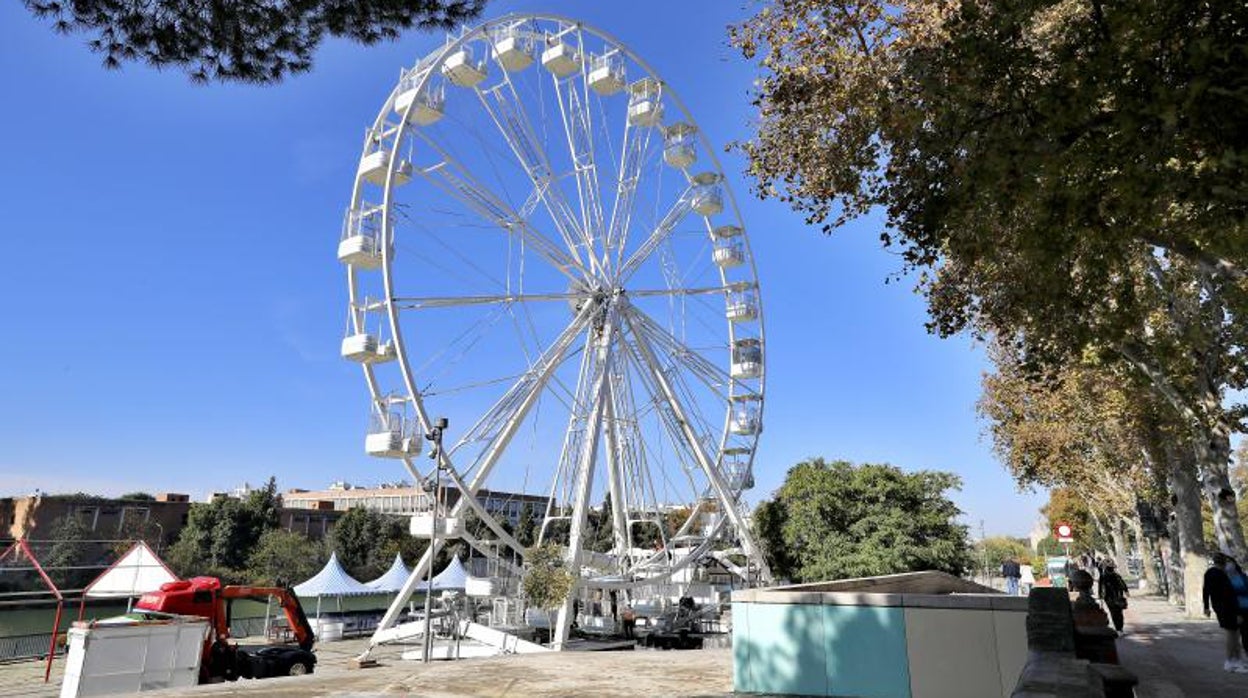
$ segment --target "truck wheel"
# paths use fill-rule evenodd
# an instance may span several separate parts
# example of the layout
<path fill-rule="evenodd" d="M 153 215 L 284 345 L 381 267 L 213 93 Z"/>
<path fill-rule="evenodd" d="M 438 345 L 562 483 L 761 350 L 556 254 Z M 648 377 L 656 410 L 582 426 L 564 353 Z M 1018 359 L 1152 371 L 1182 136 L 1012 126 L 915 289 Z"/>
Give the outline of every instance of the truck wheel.
<path fill-rule="evenodd" d="M 304 662 L 296 662 L 289 668 L 289 676 L 300 676 L 310 674 L 312 673 L 312 669 L 310 665 Z"/>

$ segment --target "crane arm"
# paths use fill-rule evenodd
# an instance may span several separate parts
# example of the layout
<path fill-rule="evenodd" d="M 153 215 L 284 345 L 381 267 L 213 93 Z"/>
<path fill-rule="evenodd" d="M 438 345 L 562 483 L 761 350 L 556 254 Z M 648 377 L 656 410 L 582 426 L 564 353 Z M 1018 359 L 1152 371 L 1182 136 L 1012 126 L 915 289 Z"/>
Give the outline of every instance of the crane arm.
<path fill-rule="evenodd" d="M 264 587 L 241 585 L 223 587 L 221 591 L 221 599 L 242 599 L 265 600 L 272 598 L 277 600 L 285 615 L 288 623 L 300 648 L 310 651 L 315 643 L 314 632 L 293 589 L 289 587 Z"/>

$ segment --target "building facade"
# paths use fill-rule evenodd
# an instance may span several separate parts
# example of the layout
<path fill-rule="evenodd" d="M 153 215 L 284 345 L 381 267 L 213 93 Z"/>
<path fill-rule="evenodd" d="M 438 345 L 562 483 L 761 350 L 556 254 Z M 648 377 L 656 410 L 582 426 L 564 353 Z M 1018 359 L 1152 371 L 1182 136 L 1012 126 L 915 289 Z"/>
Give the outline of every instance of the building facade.
<path fill-rule="evenodd" d="M 155 526 L 164 545 L 171 543 L 186 524 L 191 503 L 188 495 L 177 493 L 161 493 L 152 500 L 109 498 L 81 494 L 61 495 L 37 494 L 20 497 L 0 498 L 0 523 L 4 525 L 5 537 L 12 539 L 44 540 L 49 539 L 58 520 L 67 517 L 75 518 L 100 541 L 116 540 L 122 537 L 137 524 Z"/>
<path fill-rule="evenodd" d="M 283 494 L 283 505 L 288 511 L 300 510 L 344 512 L 352 508 L 359 507 L 386 514 L 408 515 L 430 511 L 432 496 L 419 487 L 401 486 L 355 487 L 345 483 L 335 483 L 329 489 L 316 491 L 293 489 Z M 524 507 L 531 507 L 538 518 L 545 510 L 548 500 L 545 496 L 481 489 L 476 496 L 486 510 L 498 519 L 509 521 L 513 526 L 518 524 Z M 459 498 L 459 490 L 450 486 L 446 491 L 447 504 L 452 506 Z"/>

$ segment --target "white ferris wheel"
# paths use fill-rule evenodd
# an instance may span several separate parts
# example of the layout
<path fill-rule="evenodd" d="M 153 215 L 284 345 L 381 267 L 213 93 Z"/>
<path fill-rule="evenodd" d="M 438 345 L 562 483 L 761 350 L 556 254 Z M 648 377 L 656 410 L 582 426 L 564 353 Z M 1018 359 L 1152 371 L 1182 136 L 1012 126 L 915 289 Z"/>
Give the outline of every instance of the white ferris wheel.
<path fill-rule="evenodd" d="M 727 542 L 736 542 L 758 579 L 770 576 L 740 512 L 740 494 L 750 486 L 763 404 L 763 324 L 755 268 L 744 226 L 713 148 L 671 87 L 621 42 L 583 23 L 545 14 L 506 15 L 465 31 L 404 70 L 367 133 L 338 250 L 348 275 L 349 309 L 343 356 L 360 364 L 371 396 L 371 423 L 364 443 L 370 455 L 399 460 L 419 483 L 433 470 L 419 455 L 434 418 L 446 416 L 454 426 L 438 462 L 461 496 L 443 513 L 452 523 L 474 513 L 502 545 L 524 552 L 504 516 L 503 492 L 536 492 L 549 499 L 535 517 L 538 542 L 558 542 L 583 585 L 627 590 L 671 577 Z M 426 573 L 433 550 L 418 563 L 409 587 Z M 566 607 L 559 617 L 560 635 L 566 637 Z"/>

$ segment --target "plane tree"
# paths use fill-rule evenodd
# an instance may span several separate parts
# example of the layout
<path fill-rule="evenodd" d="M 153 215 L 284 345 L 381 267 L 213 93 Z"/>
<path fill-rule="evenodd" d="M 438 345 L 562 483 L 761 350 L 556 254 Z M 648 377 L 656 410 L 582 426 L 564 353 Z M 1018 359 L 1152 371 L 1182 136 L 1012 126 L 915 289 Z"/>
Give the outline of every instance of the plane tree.
<path fill-rule="evenodd" d="M 1131 367 L 1179 417 L 1188 438 L 1174 458 L 1195 459 L 1202 489 L 1213 508 L 1221 542 L 1238 555 L 1246 552 L 1234 498 L 1216 496 L 1229 484 L 1230 434 L 1242 429 L 1243 409 L 1227 400 L 1248 374 L 1241 319 L 1248 308 L 1248 198 L 1242 185 L 1248 168 L 1248 60 L 1248 6 L 1232 0 L 1105 3 L 1093 0 L 959 1 L 950 0 L 852 1 L 777 0 L 732 29 L 732 41 L 759 64 L 757 131 L 741 146 L 758 194 L 781 198 L 828 232 L 868 212 L 880 214 L 882 242 L 897 253 L 929 303 L 929 330 L 947 336 L 962 332 L 1006 338 L 1033 362 L 1054 365 L 1080 360 L 1088 351 Z"/>

